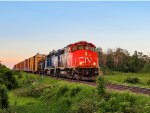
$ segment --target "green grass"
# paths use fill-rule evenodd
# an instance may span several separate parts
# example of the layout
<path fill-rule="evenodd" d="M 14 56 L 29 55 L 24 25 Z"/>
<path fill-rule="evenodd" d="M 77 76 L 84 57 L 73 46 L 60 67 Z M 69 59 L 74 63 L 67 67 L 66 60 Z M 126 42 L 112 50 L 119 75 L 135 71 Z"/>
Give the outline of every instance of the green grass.
<path fill-rule="evenodd" d="M 10 107 L 14 112 L 21 113 L 74 113 L 91 113 L 96 112 L 94 113 L 111 112 L 119 112 L 138 113 L 143 113 L 141 112 L 149 113 L 150 103 L 150 97 L 145 95 L 135 94 L 128 92 L 121 92 L 107 91 L 107 94 L 102 97 L 98 95 L 96 87 L 91 86 L 78 83 L 69 83 L 66 81 L 58 80 L 45 76 L 41 79 L 40 76 L 30 74 L 28 77 L 24 77 L 20 79 L 20 84 L 23 84 L 18 88 L 9 92 L 9 99 Z M 40 87 L 44 85 L 49 85 L 53 87 L 51 88 L 44 89 L 40 96 L 34 97 L 34 94 L 30 95 L 28 95 L 31 89 L 30 88 L 34 86 L 35 87 L 31 90 L 35 90 L 38 87 L 41 91 Z M 34 80 L 35 82 L 39 82 L 35 85 L 34 83 L 30 83 L 28 79 L 32 78 L 32 80 L 34 75 Z M 23 81 L 26 80 L 27 82 Z M 27 83 L 29 82 L 30 84 Z"/>
<path fill-rule="evenodd" d="M 150 80 L 150 73 L 126 73 L 116 72 L 112 72 L 112 73 L 104 75 L 105 80 L 108 82 L 117 84 L 121 84 L 133 86 L 144 87 L 150 88 L 150 87 L 147 83 L 148 80 Z M 128 77 L 132 77 L 130 78 L 135 77 L 136 77 L 140 79 L 141 82 L 137 84 L 133 84 L 125 82 L 125 79 Z"/>
<path fill-rule="evenodd" d="M 59 99 L 57 99 L 54 97 L 52 97 L 52 99 L 45 100 L 47 99 L 41 99 L 39 96 L 38 98 L 25 96 L 19 95 L 21 96 L 16 95 L 16 92 L 22 93 L 19 91 L 24 91 L 26 87 L 23 87 L 19 88 L 10 92 L 9 93 L 9 101 L 11 108 L 15 109 L 17 112 L 18 113 L 60 113 L 60 110 L 63 113 L 67 112 L 68 106 L 66 105 L 68 101 L 78 101 L 79 98 L 71 98 L 66 96 L 70 95 L 70 92 L 65 93 L 63 97 L 62 94 L 59 97 L 58 95 Z M 43 77 L 42 82 L 41 80 L 40 84 L 45 84 L 49 85 L 50 84 L 55 86 L 56 88 L 52 91 L 56 92 L 61 88 L 65 86 L 69 87 L 67 88 L 81 87 L 79 88 L 83 89 L 81 93 L 79 95 L 80 98 L 83 98 L 89 95 L 90 93 L 94 88 L 94 87 L 86 85 L 78 84 L 79 83 L 74 83 L 72 84 L 65 81 L 62 81 L 58 80 L 48 77 Z M 30 74 L 31 76 L 33 75 L 31 74 Z M 38 76 L 37 78 L 39 78 Z"/>
<path fill-rule="evenodd" d="M 23 97 L 14 95 L 13 92 L 10 92 L 9 94 L 9 98 L 10 106 L 13 110 L 14 108 L 16 112 L 19 113 L 47 113 L 49 112 L 48 105 L 47 107 L 46 103 L 42 102 L 41 100 L 37 98 L 27 97 Z"/>

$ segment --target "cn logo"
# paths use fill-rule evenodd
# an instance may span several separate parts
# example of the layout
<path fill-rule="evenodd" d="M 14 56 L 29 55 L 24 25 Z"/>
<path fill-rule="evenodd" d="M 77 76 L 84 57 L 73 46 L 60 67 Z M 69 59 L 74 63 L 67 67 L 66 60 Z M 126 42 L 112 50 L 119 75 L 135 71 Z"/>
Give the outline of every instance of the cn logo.
<path fill-rule="evenodd" d="M 82 63 L 91 63 L 92 61 L 92 57 L 79 57 L 79 61 Z"/>

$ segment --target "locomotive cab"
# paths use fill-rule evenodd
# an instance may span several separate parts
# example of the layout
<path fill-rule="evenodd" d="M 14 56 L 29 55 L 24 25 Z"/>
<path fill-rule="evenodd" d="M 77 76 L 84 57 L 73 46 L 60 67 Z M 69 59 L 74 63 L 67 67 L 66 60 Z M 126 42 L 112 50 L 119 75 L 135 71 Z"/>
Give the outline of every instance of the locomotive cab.
<path fill-rule="evenodd" d="M 69 48 L 70 53 L 68 57 L 68 62 L 69 66 L 73 68 L 75 70 L 74 73 L 75 71 L 75 76 L 78 76 L 79 79 L 86 80 L 95 80 L 95 79 L 97 76 L 99 72 L 97 71 L 99 71 L 98 58 L 98 54 L 97 54 L 95 45 L 91 44 L 93 43 L 89 43 L 82 41 L 71 45 Z"/>
<path fill-rule="evenodd" d="M 87 67 L 95 68 L 93 67 L 98 67 L 98 56 L 96 50 L 96 48 L 93 44 L 89 43 L 80 43 L 73 45 L 71 48 L 72 66 L 74 67 L 78 67 L 83 68 L 81 67 L 86 67 L 89 68 Z"/>

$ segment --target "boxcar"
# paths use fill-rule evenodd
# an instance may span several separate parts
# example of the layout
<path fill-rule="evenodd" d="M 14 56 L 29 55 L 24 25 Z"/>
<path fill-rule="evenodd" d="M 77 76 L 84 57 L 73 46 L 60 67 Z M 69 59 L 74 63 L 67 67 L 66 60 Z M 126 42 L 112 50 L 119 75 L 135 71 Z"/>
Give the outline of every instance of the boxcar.
<path fill-rule="evenodd" d="M 14 68 L 16 70 L 30 72 L 37 73 L 38 71 L 38 64 L 41 59 L 45 58 L 46 55 L 37 53 L 37 54 L 32 57 L 29 58 L 24 60 L 24 61 L 21 62 L 15 65 Z"/>

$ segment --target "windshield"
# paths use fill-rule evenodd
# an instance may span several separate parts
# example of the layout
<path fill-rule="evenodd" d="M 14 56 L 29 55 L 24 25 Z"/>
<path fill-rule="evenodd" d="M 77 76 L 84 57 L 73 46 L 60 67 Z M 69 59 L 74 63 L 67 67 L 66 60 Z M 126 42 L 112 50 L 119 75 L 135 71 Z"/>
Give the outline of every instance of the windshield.
<path fill-rule="evenodd" d="M 76 46 L 73 46 L 71 49 L 72 52 L 74 52 L 78 50 L 85 50 L 83 49 L 87 50 L 90 50 L 96 52 L 96 48 L 95 47 L 87 46 L 80 45 Z"/>
<path fill-rule="evenodd" d="M 78 50 L 83 50 L 84 48 L 84 46 L 83 45 L 79 45 L 78 48 Z"/>
<path fill-rule="evenodd" d="M 72 52 L 76 51 L 77 50 L 77 46 L 73 46 L 72 48 Z"/>

